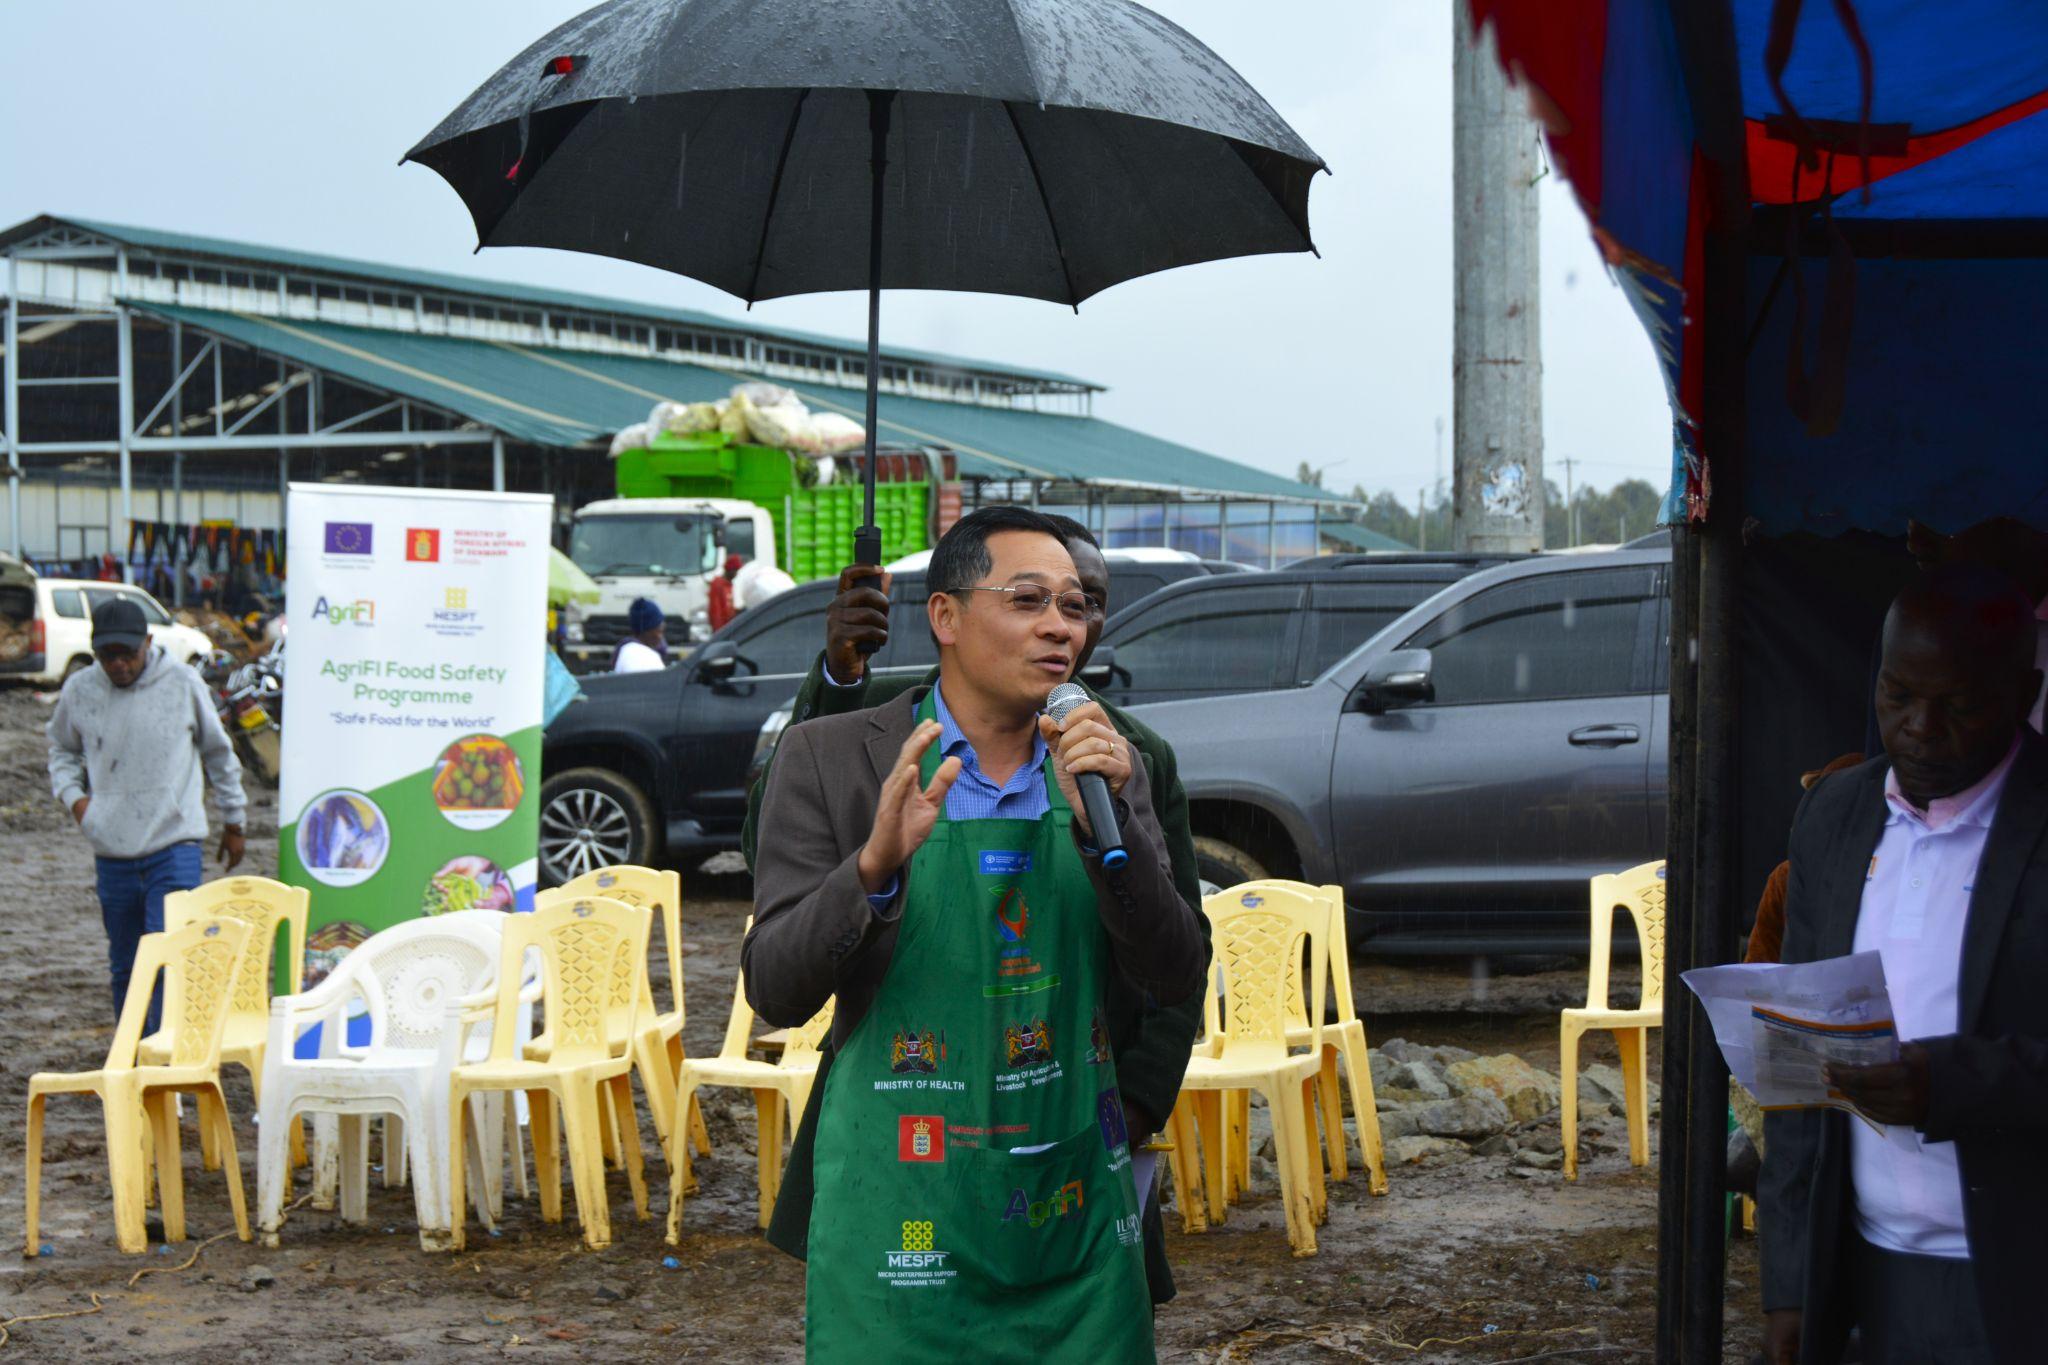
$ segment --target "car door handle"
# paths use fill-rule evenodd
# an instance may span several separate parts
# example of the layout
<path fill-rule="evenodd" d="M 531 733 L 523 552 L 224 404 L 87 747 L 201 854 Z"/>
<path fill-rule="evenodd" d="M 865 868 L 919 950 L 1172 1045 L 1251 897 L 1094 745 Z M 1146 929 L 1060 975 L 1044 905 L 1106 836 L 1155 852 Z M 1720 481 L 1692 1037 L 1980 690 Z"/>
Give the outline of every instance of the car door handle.
<path fill-rule="evenodd" d="M 1610 724 L 1583 727 L 1570 733 L 1567 740 L 1575 747 L 1613 748 L 1638 742 L 1640 737 L 1638 726 L 1625 724 Z"/>

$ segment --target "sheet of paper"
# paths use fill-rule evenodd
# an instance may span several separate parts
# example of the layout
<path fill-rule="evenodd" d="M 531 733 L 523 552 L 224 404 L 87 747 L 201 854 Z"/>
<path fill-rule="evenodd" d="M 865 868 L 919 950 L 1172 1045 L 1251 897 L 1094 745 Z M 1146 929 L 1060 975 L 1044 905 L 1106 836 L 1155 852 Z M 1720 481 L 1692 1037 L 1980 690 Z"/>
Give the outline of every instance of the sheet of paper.
<path fill-rule="evenodd" d="M 1897 1059 L 1898 1042 L 1880 954 L 1869 952 L 1804 964 L 1735 964 L 1686 972 L 1682 979 L 1701 1001 L 1730 1071 L 1765 1108 L 1834 1107 L 1857 1112 L 1844 1096 L 1826 1085 L 1823 1069 L 1828 1062 L 1865 1066 Z"/>
<path fill-rule="evenodd" d="M 1133 1178 L 1140 1201 L 1142 1210 L 1155 1197 L 1156 1183 L 1154 1176 L 1158 1154 L 1149 1150 L 1139 1150 L 1133 1156 Z"/>

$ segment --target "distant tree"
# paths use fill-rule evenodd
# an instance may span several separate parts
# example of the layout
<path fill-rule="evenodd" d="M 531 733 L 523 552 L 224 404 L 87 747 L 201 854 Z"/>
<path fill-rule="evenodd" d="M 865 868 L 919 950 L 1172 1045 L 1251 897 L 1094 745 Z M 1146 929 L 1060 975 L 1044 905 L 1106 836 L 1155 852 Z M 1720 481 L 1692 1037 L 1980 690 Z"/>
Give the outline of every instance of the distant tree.
<path fill-rule="evenodd" d="M 1323 487 L 1324 470 L 1315 468 L 1310 465 L 1305 461 L 1301 461 L 1298 466 L 1296 481 L 1319 489 Z"/>

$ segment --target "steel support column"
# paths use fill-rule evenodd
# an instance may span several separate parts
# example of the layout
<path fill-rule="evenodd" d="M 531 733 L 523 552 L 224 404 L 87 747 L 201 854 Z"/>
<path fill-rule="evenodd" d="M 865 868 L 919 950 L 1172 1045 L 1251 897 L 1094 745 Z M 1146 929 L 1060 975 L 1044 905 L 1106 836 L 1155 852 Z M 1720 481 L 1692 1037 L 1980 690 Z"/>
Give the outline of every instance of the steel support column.
<path fill-rule="evenodd" d="M 12 553 L 19 559 L 24 553 L 21 525 L 22 475 L 19 452 L 19 397 L 17 384 L 19 367 L 18 318 L 19 302 L 17 257 L 11 252 L 8 257 L 7 303 L 0 343 L 5 347 L 4 364 L 4 401 L 0 401 L 0 420 L 4 420 L 10 500 L 10 545 Z"/>
<path fill-rule="evenodd" d="M 171 325 L 172 372 L 175 386 L 171 394 L 172 431 L 177 434 L 183 434 L 183 340 L 181 323 L 173 321 Z M 183 489 L 184 455 L 181 449 L 172 453 L 173 512 L 172 523 L 174 527 L 183 527 Z M 185 587 L 191 546 L 187 539 L 184 548 L 188 564 L 179 564 L 178 548 L 174 543 L 172 555 L 173 607 L 182 607 L 185 603 Z"/>
<path fill-rule="evenodd" d="M 119 474 L 122 532 L 133 539 L 133 478 L 131 445 L 134 416 L 134 386 L 132 330 L 132 312 L 124 304 L 116 306 L 118 365 L 117 376 L 118 386 L 117 409 Z M 133 582 L 133 571 L 127 546 L 123 545 L 120 555 L 123 582 Z M 125 253 L 122 258 L 122 274 L 125 279 Z"/>
<path fill-rule="evenodd" d="M 505 449 L 503 436 L 495 433 L 492 438 L 492 491 L 501 492 L 505 491 Z"/>

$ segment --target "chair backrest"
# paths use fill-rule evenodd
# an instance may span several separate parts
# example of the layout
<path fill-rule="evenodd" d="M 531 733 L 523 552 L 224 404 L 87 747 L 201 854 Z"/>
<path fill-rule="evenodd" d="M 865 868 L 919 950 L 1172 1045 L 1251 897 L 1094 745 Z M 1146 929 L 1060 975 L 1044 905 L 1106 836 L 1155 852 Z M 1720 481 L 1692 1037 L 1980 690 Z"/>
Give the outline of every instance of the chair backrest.
<path fill-rule="evenodd" d="M 1299 990 L 1301 943 L 1307 941 L 1310 984 L 1305 1020 L 1311 1030 L 1311 1049 L 1320 1052 L 1328 970 L 1330 903 L 1321 891 L 1294 882 L 1258 880 L 1206 897 L 1203 908 L 1211 920 L 1216 954 L 1225 985 L 1226 1000 L 1218 1021 L 1225 1056 L 1235 1060 L 1264 1056 L 1276 1061 L 1287 1053 L 1290 979 Z"/>
<path fill-rule="evenodd" d="M 309 890 L 259 876 L 232 876 L 214 880 L 192 890 L 168 893 L 164 901 L 164 917 L 167 931 L 207 918 L 240 920 L 252 926 L 232 991 L 232 1016 L 264 1028 L 275 976 L 273 962 L 279 931 L 287 934 L 288 993 L 297 993 L 303 981 Z"/>
<path fill-rule="evenodd" d="M 789 1030 L 778 1064 L 789 1068 L 792 1064 L 813 1065 L 822 1042 L 831 1028 L 836 998 L 829 998 L 824 1006 L 803 1025 Z"/>
<path fill-rule="evenodd" d="M 685 1007 L 680 918 L 681 880 L 678 872 L 633 865 L 618 865 L 596 869 L 563 884 L 559 891 L 573 895 L 606 897 L 649 909 L 662 934 L 668 962 L 672 1012 L 680 1015 Z M 654 1012 L 651 983 L 642 1004 L 643 1011 Z"/>
<path fill-rule="evenodd" d="M 161 1031 L 167 1040 L 168 1065 L 180 1068 L 217 1068 L 223 1030 L 231 1010 L 233 983 L 252 931 L 245 921 L 224 918 L 193 921 L 176 930 L 144 935 L 139 941 L 128 989 L 107 1061 L 108 1069 L 133 1068 L 158 974 L 165 980 Z"/>
<path fill-rule="evenodd" d="M 746 998 L 744 968 L 736 974 L 731 1008 L 719 1055 L 722 1060 L 744 1059 L 751 1041 L 755 1016 Z M 754 919 L 751 915 L 746 918 L 743 928 L 743 938 L 752 930 Z"/>
<path fill-rule="evenodd" d="M 1310 898 L 1322 901 L 1329 907 L 1328 950 L 1329 965 L 1332 976 L 1332 1008 L 1339 1022 L 1355 1018 L 1348 968 L 1348 949 L 1344 921 L 1344 903 L 1342 889 L 1334 885 L 1314 887 L 1301 883 L 1275 880 L 1263 884 L 1288 887 Z M 1293 1029 L 1305 1028 L 1308 1024 L 1301 972 L 1289 977 L 1288 1024 Z"/>
<path fill-rule="evenodd" d="M 1616 910 L 1626 910 L 1633 919 L 1641 954 L 1642 987 L 1640 1009 L 1662 1009 L 1665 948 L 1666 865 L 1661 861 L 1646 863 L 1619 873 L 1594 876 L 1590 881 L 1591 937 L 1587 1008 L 1597 1010 L 1611 1009 L 1608 999 L 1614 917 Z"/>
<path fill-rule="evenodd" d="M 540 955 L 546 1028 L 552 1040 L 551 1062 L 561 1066 L 615 1058 L 629 1045 L 638 1005 L 652 912 L 605 897 L 554 897 L 531 913 L 506 916 L 500 952 L 498 1003 L 492 1038 L 492 1059 L 507 1060 L 516 1057 L 521 967 L 530 948 Z"/>
<path fill-rule="evenodd" d="M 472 910 L 407 920 L 374 934 L 347 954 L 328 979 L 347 983 L 338 988 L 363 1000 L 371 1023 L 367 1048 L 431 1049 L 437 1046 L 447 1025 L 446 1005 L 491 987 L 499 969 L 504 925 L 509 917 L 502 912 Z"/>

